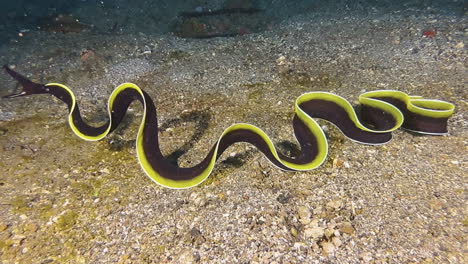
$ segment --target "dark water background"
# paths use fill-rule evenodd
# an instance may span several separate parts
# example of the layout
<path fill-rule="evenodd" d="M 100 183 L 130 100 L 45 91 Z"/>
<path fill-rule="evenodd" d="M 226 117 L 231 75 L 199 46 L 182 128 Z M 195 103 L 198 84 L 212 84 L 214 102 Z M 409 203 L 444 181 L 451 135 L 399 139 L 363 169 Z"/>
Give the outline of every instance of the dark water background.
<path fill-rule="evenodd" d="M 390 0 L 251 0 L 195 0 L 191 1 L 175 0 L 75 0 L 21 0 L 13 1 L 1 0 L 0 17 L 0 24 L 1 44 L 16 36 L 21 32 L 37 30 L 49 19 L 61 14 L 73 16 L 83 23 L 93 26 L 94 32 L 114 34 L 123 34 L 137 32 L 148 34 L 165 34 L 171 31 L 172 26 L 182 12 L 193 12 L 201 10 L 215 10 L 235 6 L 260 9 L 262 14 L 256 19 L 263 20 L 269 20 L 268 23 L 280 23 L 285 20 L 299 15 L 313 14 L 318 17 L 329 16 L 357 15 L 364 16 L 371 14 L 397 14 L 414 15 L 432 13 L 459 16 L 465 16 L 468 4 L 466 0 L 404 0 L 400 1 Z"/>

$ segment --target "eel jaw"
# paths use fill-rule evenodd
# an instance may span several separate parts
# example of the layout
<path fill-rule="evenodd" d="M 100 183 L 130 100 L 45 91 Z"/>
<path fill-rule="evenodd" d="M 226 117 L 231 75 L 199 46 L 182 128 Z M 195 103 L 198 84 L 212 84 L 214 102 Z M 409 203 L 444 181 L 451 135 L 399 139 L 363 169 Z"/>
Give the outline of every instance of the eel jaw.
<path fill-rule="evenodd" d="M 35 83 L 19 73 L 11 69 L 6 65 L 2 66 L 6 72 L 12 77 L 22 86 L 22 90 L 21 92 L 3 96 L 3 98 L 12 98 L 34 94 L 48 93 L 46 88 L 45 85 L 39 83 Z"/>

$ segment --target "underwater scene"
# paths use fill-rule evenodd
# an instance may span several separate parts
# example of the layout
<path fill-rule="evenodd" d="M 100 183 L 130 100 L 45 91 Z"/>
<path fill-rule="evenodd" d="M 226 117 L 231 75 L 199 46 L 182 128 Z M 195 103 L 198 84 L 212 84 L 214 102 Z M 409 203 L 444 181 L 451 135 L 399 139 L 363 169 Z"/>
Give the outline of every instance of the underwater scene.
<path fill-rule="evenodd" d="M 177 264 L 200 263 L 279 264 L 310 263 L 468 263 L 468 237 L 468 69 L 468 2 L 464 0 L 145 0 L 0 0 L 0 233 L 0 263 L 172 263 Z"/>

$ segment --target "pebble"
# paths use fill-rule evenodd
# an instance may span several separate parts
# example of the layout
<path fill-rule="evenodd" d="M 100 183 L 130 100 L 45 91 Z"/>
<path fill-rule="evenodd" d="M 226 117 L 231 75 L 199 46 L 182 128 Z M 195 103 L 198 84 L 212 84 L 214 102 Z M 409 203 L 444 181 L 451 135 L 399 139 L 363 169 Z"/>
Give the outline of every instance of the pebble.
<path fill-rule="evenodd" d="M 350 235 L 354 234 L 355 230 L 351 223 L 347 222 L 345 222 L 339 225 L 339 230 L 343 233 Z"/>
<path fill-rule="evenodd" d="M 462 42 L 460 42 L 456 44 L 455 47 L 455 48 L 459 49 L 463 49 L 464 47 L 464 43 Z"/>
<path fill-rule="evenodd" d="M 178 255 L 176 259 L 173 259 L 176 261 L 173 263 L 184 264 L 191 264 L 196 262 L 196 259 L 194 255 L 191 251 L 187 250 L 185 251 L 184 251 L 179 254 Z"/>
<path fill-rule="evenodd" d="M 429 201 L 429 206 L 430 204 L 431 209 L 436 210 L 441 210 L 443 208 L 444 204 L 441 200 L 435 198 Z"/>
<path fill-rule="evenodd" d="M 285 65 L 286 63 L 286 57 L 284 56 L 280 56 L 276 61 L 278 66 Z"/>
<path fill-rule="evenodd" d="M 11 240 L 12 241 L 12 245 L 18 246 L 21 245 L 23 241 L 26 237 L 27 236 L 21 235 L 14 235 Z"/>
<path fill-rule="evenodd" d="M 305 206 L 300 206 L 298 209 L 298 215 L 301 223 L 305 225 L 309 224 L 311 220 L 311 213 L 310 209 Z"/>
<path fill-rule="evenodd" d="M 336 248 L 340 247 L 342 244 L 342 242 L 340 238 L 338 237 L 333 237 L 332 239 L 332 243 L 334 244 Z"/>
<path fill-rule="evenodd" d="M 202 207 L 206 205 L 207 201 L 206 200 L 204 196 L 195 192 L 193 192 L 190 196 L 189 198 L 192 202 L 193 200 L 194 205 L 198 207 Z"/>
<path fill-rule="evenodd" d="M 335 168 L 339 168 L 343 166 L 344 161 L 337 158 L 334 158 L 333 161 L 333 167 Z"/>
<path fill-rule="evenodd" d="M 341 199 L 336 199 L 329 201 L 326 205 L 326 207 L 331 208 L 336 210 L 341 208 L 342 204 L 342 203 Z"/>
<path fill-rule="evenodd" d="M 373 259 L 372 254 L 368 252 L 365 252 L 361 254 L 360 257 L 363 261 L 367 263 L 371 261 Z"/>
<path fill-rule="evenodd" d="M 297 229 L 295 227 L 291 227 L 290 231 L 291 235 L 294 235 L 292 236 L 297 237 L 298 233 Z"/>
<path fill-rule="evenodd" d="M 317 226 L 317 227 L 306 228 L 304 231 L 304 234 L 306 238 L 310 238 L 314 240 L 318 240 L 324 236 L 324 228 L 320 227 Z"/>
<path fill-rule="evenodd" d="M 9 226 L 3 223 L 0 223 L 0 231 L 3 231 L 7 229 L 8 227 Z"/>
<path fill-rule="evenodd" d="M 329 238 L 333 236 L 334 234 L 334 232 L 335 230 L 331 228 L 326 228 L 324 232 L 325 236 L 325 237 Z"/>
<path fill-rule="evenodd" d="M 39 228 L 39 226 L 35 223 L 29 223 L 25 224 L 23 228 L 25 232 L 29 232 L 32 233 L 36 232 Z"/>
<path fill-rule="evenodd" d="M 206 200 L 202 197 L 198 197 L 198 198 L 194 200 L 194 204 L 199 207 L 202 207 L 206 205 Z"/>
<path fill-rule="evenodd" d="M 320 243 L 321 248 L 322 246 L 322 251 L 324 255 L 333 255 L 335 250 L 335 248 L 334 244 L 331 243 L 326 241 L 324 241 Z"/>

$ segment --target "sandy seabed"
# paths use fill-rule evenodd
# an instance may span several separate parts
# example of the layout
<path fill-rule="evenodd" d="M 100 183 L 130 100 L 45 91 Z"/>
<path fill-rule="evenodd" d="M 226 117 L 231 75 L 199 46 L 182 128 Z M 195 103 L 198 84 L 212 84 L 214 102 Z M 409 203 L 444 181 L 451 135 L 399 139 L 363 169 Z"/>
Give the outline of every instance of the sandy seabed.
<path fill-rule="evenodd" d="M 238 122 L 252 123 L 265 130 L 285 153 L 294 153 L 291 121 L 295 97 L 310 91 L 327 91 L 339 94 L 355 104 L 360 93 L 378 89 L 396 89 L 410 94 L 453 102 L 457 108 L 449 123 L 449 134 L 445 136 L 422 136 L 398 130 L 390 143 L 382 146 L 365 146 L 348 141 L 331 124 L 323 123 L 329 137 L 330 151 L 326 164 L 310 172 L 284 172 L 269 164 L 259 152 L 247 144 L 238 144 L 228 149 L 207 181 L 191 190 L 171 190 L 160 187 L 145 176 L 137 161 L 134 145 L 142 108 L 135 103 L 120 129 L 101 142 L 84 142 L 73 135 L 66 122 L 66 107 L 47 95 L 0 101 L 0 258 L 2 263 L 467 263 L 467 149 L 467 17 L 432 14 L 408 15 L 404 13 L 383 14 L 378 13 L 362 16 L 350 14 L 337 17 L 325 17 L 313 14 L 294 17 L 260 33 L 228 38 L 189 40 L 167 35 L 150 36 L 142 33 L 110 35 L 88 32 L 65 34 L 33 31 L 0 47 L 0 60 L 37 81 L 64 83 L 75 90 L 84 116 L 92 122 L 101 123 L 106 119 L 105 102 L 114 87 L 123 82 L 134 82 L 150 94 L 158 107 L 162 151 L 168 155 L 184 153 L 179 160 L 181 165 L 190 166 L 202 160 L 225 127 Z M 1 74 L 2 96 L 17 89 L 8 75 Z M 423 36 L 424 30 L 437 28 L 436 36 Z M 83 59 L 85 48 L 94 52 Z"/>

